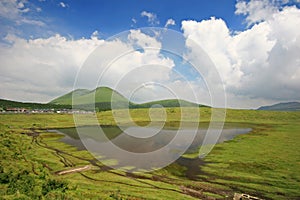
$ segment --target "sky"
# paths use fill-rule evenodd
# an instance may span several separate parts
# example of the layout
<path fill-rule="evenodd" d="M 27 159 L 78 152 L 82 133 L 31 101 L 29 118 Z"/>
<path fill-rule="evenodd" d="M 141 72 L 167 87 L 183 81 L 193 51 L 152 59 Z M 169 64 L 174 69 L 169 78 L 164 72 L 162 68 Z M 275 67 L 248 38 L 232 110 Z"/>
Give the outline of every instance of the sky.
<path fill-rule="evenodd" d="M 176 97 L 205 104 L 212 105 L 213 99 L 221 99 L 217 94 L 224 89 L 226 96 L 226 106 L 233 108 L 254 108 L 279 102 L 300 101 L 300 0 L 294 0 L 189 0 L 185 1 L 179 0 L 170 1 L 162 0 L 126 0 L 122 1 L 84 0 L 69 1 L 65 0 L 0 0 L 0 98 L 28 102 L 47 102 L 76 88 L 92 89 L 102 85 L 116 89 L 125 96 L 137 102 Z M 176 52 L 168 53 L 166 49 L 171 49 Z M 225 106 L 216 101 L 216 105 Z M 144 27 L 155 27 L 150 30 Z"/>

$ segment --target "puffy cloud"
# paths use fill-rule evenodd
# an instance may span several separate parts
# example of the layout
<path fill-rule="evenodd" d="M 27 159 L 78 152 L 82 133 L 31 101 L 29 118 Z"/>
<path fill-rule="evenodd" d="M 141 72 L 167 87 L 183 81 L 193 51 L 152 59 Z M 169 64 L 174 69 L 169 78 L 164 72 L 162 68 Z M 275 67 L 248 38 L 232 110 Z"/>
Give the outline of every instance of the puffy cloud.
<path fill-rule="evenodd" d="M 151 47 L 151 51 L 156 51 L 160 51 L 161 47 L 161 43 L 158 41 L 157 41 L 155 37 L 152 37 L 143 33 L 139 30 L 130 30 L 130 33 L 128 37 L 129 41 L 132 41 L 130 42 L 135 43 L 142 48 L 143 48 L 147 51 L 148 50 L 144 48 L 150 47 Z M 159 52 L 155 52 L 157 53 Z"/>
<path fill-rule="evenodd" d="M 166 28 L 171 25 L 176 25 L 175 22 L 175 20 L 170 18 L 171 19 L 168 19 L 164 27 Z"/>
<path fill-rule="evenodd" d="M 155 37 L 152 37 L 138 30 L 132 30 L 127 33 L 125 42 L 117 38 L 107 41 L 101 44 L 91 55 L 81 70 L 77 80 L 77 85 L 84 86 L 84 88 L 94 88 L 100 85 L 108 86 L 117 90 L 127 97 L 130 98 L 132 92 L 138 87 L 149 81 L 159 82 L 170 81 L 170 73 L 175 65 L 174 61 L 167 57 L 163 56 L 160 52 L 162 45 Z M 89 77 L 87 81 L 86 77 Z"/>
<path fill-rule="evenodd" d="M 24 101 L 33 101 L 46 102 L 73 89 L 73 85 L 78 71 L 90 55 L 89 62 L 84 65 L 86 69 L 80 72 L 82 79 L 79 76 L 77 87 L 92 89 L 98 86 L 99 77 L 102 77 L 101 84 L 114 88 L 118 87 L 118 90 L 125 95 L 130 96 L 131 91 L 146 80 L 159 81 L 168 80 L 170 72 L 175 64 L 172 59 L 164 57 L 159 53 L 162 46 L 155 38 L 147 35 L 138 30 L 133 30 L 128 33 L 128 38 L 126 42 L 116 39 L 108 41 L 100 40 L 96 37 L 97 31 L 93 33 L 90 39 L 82 39 L 74 40 L 58 35 L 47 38 L 43 38 L 28 40 L 20 38 L 14 35 L 7 35 L 6 42 L 10 44 L 5 46 L 0 46 L 0 79 L 1 83 L 0 90 L 1 98 L 5 98 Z M 126 81 L 124 85 L 117 85 L 120 80 Z M 116 60 L 115 55 L 122 55 Z M 156 70 L 149 69 L 156 66 Z M 136 48 L 140 49 L 143 51 L 136 50 Z M 138 76 L 135 76 L 138 71 Z"/>
<path fill-rule="evenodd" d="M 235 6 L 236 8 L 235 14 L 240 15 L 245 15 L 248 26 L 264 21 L 270 19 L 272 19 L 273 15 L 279 12 L 285 7 L 289 4 L 298 4 L 300 1 L 298 0 L 252 0 L 248 1 L 244 0 L 238 0 Z"/>
<path fill-rule="evenodd" d="M 154 13 L 149 12 L 145 11 L 142 11 L 141 14 L 142 17 L 147 17 L 147 19 L 150 25 L 158 25 L 160 23 L 158 19 L 157 18 L 156 14 Z"/>
<path fill-rule="evenodd" d="M 200 22 L 192 21 L 182 21 L 182 28 L 184 32 L 184 36 L 188 39 L 190 39 L 198 43 L 208 54 L 216 66 L 224 81 L 226 85 L 235 85 L 239 79 L 241 75 L 241 71 L 239 70 L 238 66 L 233 67 L 234 64 L 230 56 L 231 52 L 230 52 L 228 47 L 232 40 L 229 30 L 226 25 L 224 21 L 220 19 L 211 18 L 210 20 L 204 20 Z M 190 43 L 187 43 L 188 48 Z"/>
<path fill-rule="evenodd" d="M 213 18 L 209 20 L 204 20 L 200 22 L 192 21 L 182 21 L 182 29 L 186 38 L 195 40 L 207 53 L 215 64 L 223 79 L 229 95 L 229 106 L 243 105 L 243 107 L 253 107 L 258 106 L 263 102 L 287 101 L 300 99 L 300 61 L 298 53 L 300 49 L 300 33 L 297 27 L 300 27 L 300 10 L 295 7 L 285 7 L 280 11 L 276 12 L 269 18 L 245 31 L 232 35 L 223 20 Z"/>
<path fill-rule="evenodd" d="M 68 4 L 64 3 L 65 2 L 60 2 L 59 5 L 60 7 L 64 8 L 68 7 Z"/>
<path fill-rule="evenodd" d="M 99 36 L 99 32 L 97 30 L 93 32 L 91 36 L 91 39 L 97 39 Z"/>
<path fill-rule="evenodd" d="M 57 35 L 44 39 L 40 38 L 38 39 L 28 40 L 17 37 L 13 35 L 7 35 L 6 40 L 10 45 L 0 47 L 0 75 L 1 84 L 0 88 L 1 94 L 1 98 L 5 98 L 26 101 L 36 101 L 45 102 L 58 95 L 72 89 L 76 72 L 88 55 L 103 41 L 95 39 L 88 39 L 70 40 L 64 37 Z"/>
<path fill-rule="evenodd" d="M 273 3 L 268 0 L 252 0 L 248 2 L 241 0 L 236 3 L 236 9 L 235 14 L 239 14 L 246 15 L 246 20 L 248 24 L 249 25 L 266 20 L 267 19 L 271 18 L 274 13 L 278 12 L 278 7 Z"/>

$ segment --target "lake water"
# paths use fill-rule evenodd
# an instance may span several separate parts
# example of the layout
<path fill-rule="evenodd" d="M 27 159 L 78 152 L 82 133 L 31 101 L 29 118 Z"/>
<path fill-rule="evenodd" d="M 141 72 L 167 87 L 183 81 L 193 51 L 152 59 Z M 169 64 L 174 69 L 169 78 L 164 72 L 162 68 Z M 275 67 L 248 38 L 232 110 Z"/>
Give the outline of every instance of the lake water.
<path fill-rule="evenodd" d="M 193 130 L 186 128 L 179 130 L 172 128 L 168 128 L 159 130 L 154 127 L 127 127 L 107 126 L 101 126 L 102 134 L 99 134 L 99 126 L 86 126 L 88 127 L 73 128 L 69 128 L 54 130 L 57 132 L 65 136 L 59 140 L 65 143 L 74 146 L 79 150 L 83 150 L 87 149 L 90 151 L 104 153 L 109 147 L 104 146 L 109 142 L 120 149 L 117 150 L 112 149 L 107 151 L 104 157 L 109 158 L 114 157 L 114 159 L 118 160 L 120 165 L 125 166 L 133 162 L 138 165 L 139 158 L 129 159 L 131 158 L 125 159 L 127 154 L 118 153 L 119 150 L 126 152 L 130 152 L 133 154 L 144 154 L 155 151 L 160 153 L 156 155 L 154 160 L 149 159 L 149 162 L 155 162 L 162 163 L 170 157 L 176 161 L 176 163 L 186 167 L 187 169 L 186 176 L 193 179 L 201 172 L 199 166 L 202 162 L 202 160 L 198 158 L 193 159 L 180 157 L 183 152 L 193 153 L 198 151 L 198 149 L 202 144 L 208 129 L 201 129 Z M 232 139 L 239 134 L 244 134 L 250 132 L 251 128 L 226 128 L 228 129 L 223 129 L 217 143 L 221 143 Z M 166 151 L 158 152 L 167 145 L 169 146 L 167 150 L 168 154 L 165 154 Z M 122 164 L 122 160 L 126 160 L 126 162 Z M 88 149 L 84 146 L 88 144 Z M 81 133 L 79 138 L 78 131 Z M 142 164 L 140 167 L 143 168 Z"/>
<path fill-rule="evenodd" d="M 126 127 L 126 130 L 131 129 L 125 132 L 117 126 L 101 126 L 101 128 L 108 139 L 113 143 L 123 149 L 127 151 L 138 153 L 144 153 L 154 151 L 164 146 L 170 142 L 178 132 L 178 129 L 163 129 L 159 131 L 154 135 L 152 133 L 156 131 L 155 128 L 143 128 L 143 132 L 139 132 L 140 136 L 137 138 L 134 131 L 136 127 Z M 107 138 L 97 137 L 94 135 L 98 135 L 98 127 L 92 126 L 89 126 L 80 128 L 81 136 L 81 140 L 77 132 L 76 128 L 67 128 L 54 130 L 57 132 L 66 136 L 59 140 L 69 145 L 75 146 L 78 150 L 82 150 L 86 149 L 84 145 L 81 141 L 87 139 L 94 140 L 97 142 L 103 142 Z M 236 136 L 240 134 L 244 134 L 249 132 L 253 129 L 249 128 L 226 128 L 228 129 L 223 129 L 217 143 L 221 143 L 232 139 Z M 198 129 L 194 139 L 188 150 L 188 151 L 192 151 L 198 148 L 202 143 L 207 129 Z M 189 136 L 193 133 L 189 128 L 180 130 L 180 134 L 182 135 L 182 143 L 184 144 L 184 139 Z"/>

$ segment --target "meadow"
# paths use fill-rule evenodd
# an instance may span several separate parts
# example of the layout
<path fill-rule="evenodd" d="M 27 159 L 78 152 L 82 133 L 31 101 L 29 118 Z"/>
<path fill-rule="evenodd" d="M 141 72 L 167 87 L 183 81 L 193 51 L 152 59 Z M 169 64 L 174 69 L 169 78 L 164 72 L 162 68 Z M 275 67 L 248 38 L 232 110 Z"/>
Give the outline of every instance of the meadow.
<path fill-rule="evenodd" d="M 186 177 L 186 168 L 174 163 L 162 169 L 149 173 L 137 174 L 129 173 L 108 169 L 98 161 L 87 151 L 80 151 L 73 147 L 58 141 L 63 136 L 45 131 L 49 129 L 74 127 L 73 115 L 67 114 L 0 114 L 1 155 L 0 164 L 0 199 L 200 199 L 232 199 L 234 193 L 245 193 L 265 199 L 300 199 L 300 112 L 283 112 L 247 110 L 237 110 L 227 109 L 225 127 L 240 127 L 253 128 L 250 133 L 240 135 L 229 141 L 216 145 L 209 155 L 204 158 L 202 163 L 199 167 L 202 173 L 198 176 L 197 180 L 191 180 Z M 140 124 L 145 125 L 150 121 L 148 109 L 131 109 L 130 113 L 133 120 Z M 97 112 L 100 125 L 115 125 L 112 112 L 124 112 L 121 110 Z M 195 119 L 191 113 L 190 120 L 204 126 L 210 122 L 211 108 L 200 108 L 200 119 Z M 166 124 L 176 126 L 180 120 L 180 108 L 167 108 L 167 120 Z M 63 175 L 57 175 L 60 171 L 89 165 L 91 170 Z M 197 155 L 190 154 L 185 156 L 191 159 Z M 33 137 L 35 133 L 40 133 L 39 137 Z"/>

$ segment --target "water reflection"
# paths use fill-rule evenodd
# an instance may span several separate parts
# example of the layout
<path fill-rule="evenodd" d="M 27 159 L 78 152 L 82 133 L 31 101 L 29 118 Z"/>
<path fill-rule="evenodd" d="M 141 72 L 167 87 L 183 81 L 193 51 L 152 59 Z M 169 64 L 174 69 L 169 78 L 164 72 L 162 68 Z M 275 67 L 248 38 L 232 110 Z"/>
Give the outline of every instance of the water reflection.
<path fill-rule="evenodd" d="M 104 143 L 108 141 L 108 140 L 120 148 L 124 150 L 129 151 L 135 153 L 145 153 L 155 151 L 165 146 L 171 142 L 174 138 L 177 133 L 179 138 L 177 143 L 170 147 L 179 150 L 187 145 L 188 138 L 194 136 L 194 131 L 196 130 L 186 128 L 181 130 L 171 129 L 166 129 L 160 130 L 153 127 L 149 127 L 141 129 L 138 127 L 133 127 L 121 128 L 126 131 L 124 132 L 116 126 L 101 126 L 102 129 L 105 135 L 98 134 L 98 127 L 94 126 L 88 126 L 86 127 L 81 127 L 80 130 L 81 135 L 79 138 L 76 128 L 71 128 L 59 129 L 55 131 L 62 134 L 65 136 L 60 141 L 73 146 L 77 147 L 77 149 L 82 150 L 86 149 L 80 139 L 85 140 L 94 141 L 97 147 L 100 143 Z M 218 143 L 230 140 L 237 135 L 247 133 L 252 130 L 249 128 L 231 128 L 229 129 L 223 129 L 220 137 Z M 192 143 L 188 149 L 188 151 L 195 151 L 202 143 L 207 130 L 208 129 L 198 129 L 195 137 Z M 157 134 L 152 134 L 155 132 Z"/>
<path fill-rule="evenodd" d="M 197 175 L 200 173 L 200 169 L 199 165 L 204 162 L 197 157 L 195 158 L 184 158 L 180 156 L 184 153 L 196 153 L 202 144 L 207 131 L 205 128 L 200 129 L 184 128 L 183 129 L 167 128 L 160 130 L 155 127 L 124 127 L 120 128 L 116 126 L 100 126 L 104 134 L 99 133 L 99 126 L 85 126 L 87 127 L 68 128 L 56 130 L 55 131 L 65 136 L 60 141 L 74 146 L 79 150 L 84 150 L 86 149 L 85 145 L 88 145 L 88 150 L 101 158 L 101 162 L 106 165 L 111 167 L 118 168 L 127 167 L 126 172 L 129 168 L 133 171 L 138 171 L 139 169 L 150 170 L 156 168 L 160 168 L 162 164 L 174 162 L 176 159 L 176 163 L 187 168 L 186 175 L 188 178 L 197 179 Z M 218 143 L 230 140 L 237 135 L 247 133 L 252 130 L 249 128 L 228 128 L 222 130 Z M 124 154 L 118 154 L 118 148 L 130 152 L 132 155 L 124 157 Z M 147 154 L 149 152 L 155 152 L 157 153 L 150 156 L 146 160 L 138 156 Z M 111 144 L 115 145 L 117 148 L 110 148 Z M 214 134 L 214 130 L 209 133 Z M 77 132 L 80 132 L 80 138 Z"/>

